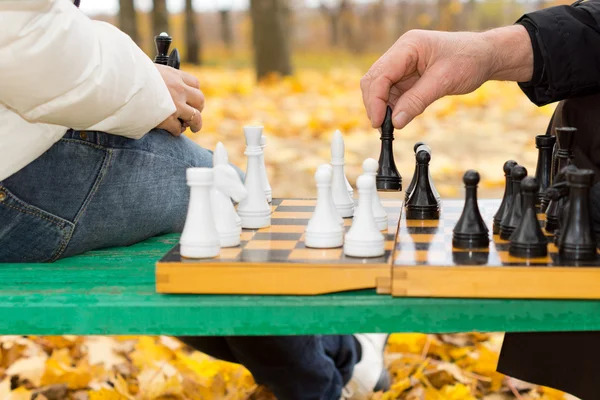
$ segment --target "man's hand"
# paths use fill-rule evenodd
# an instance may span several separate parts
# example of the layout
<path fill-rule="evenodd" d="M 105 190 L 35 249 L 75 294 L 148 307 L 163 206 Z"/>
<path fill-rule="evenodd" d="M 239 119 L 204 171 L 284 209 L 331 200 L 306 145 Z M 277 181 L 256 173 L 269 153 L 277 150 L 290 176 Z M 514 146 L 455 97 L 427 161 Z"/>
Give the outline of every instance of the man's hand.
<path fill-rule="evenodd" d="M 388 103 L 393 109 L 393 125 L 399 130 L 404 127 L 436 100 L 447 95 L 465 94 L 473 91 L 490 79 L 521 81 L 529 81 L 533 72 L 533 53 L 528 33 L 523 26 L 515 25 L 482 33 L 425 31 L 417 30 L 407 32 L 373 65 L 360 82 L 364 104 L 369 118 L 374 128 L 379 128 L 382 124 Z"/>
<path fill-rule="evenodd" d="M 156 64 L 168 88 L 176 107 L 176 112 L 156 127 L 158 128 L 165 129 L 175 136 L 180 136 L 185 130 L 189 126 L 193 132 L 198 132 L 202 126 L 202 118 L 201 113 L 204 107 L 205 99 L 203 94 L 200 90 L 197 78 L 187 73 L 164 65 Z M 184 120 L 184 125 L 177 119 Z"/>

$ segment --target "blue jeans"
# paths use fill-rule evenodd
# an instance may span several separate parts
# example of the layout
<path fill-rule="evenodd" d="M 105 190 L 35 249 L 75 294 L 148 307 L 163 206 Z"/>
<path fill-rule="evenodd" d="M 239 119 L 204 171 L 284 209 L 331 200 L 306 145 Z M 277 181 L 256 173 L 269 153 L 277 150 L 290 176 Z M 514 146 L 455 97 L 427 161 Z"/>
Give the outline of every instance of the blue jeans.
<path fill-rule="evenodd" d="M 157 235 L 182 231 L 186 217 L 189 192 L 185 180 L 185 172 L 188 167 L 212 167 L 212 153 L 183 136 L 177 138 L 160 129 L 152 131 L 138 141 L 100 132 L 80 132 L 71 130 L 55 145 L 35 161 L 0 184 L 0 262 L 49 262 L 99 248 L 130 245 Z M 251 371 L 257 381 L 265 385 L 280 399 L 336 399 L 340 397 L 341 389 L 350 379 L 353 367 L 359 358 L 359 347 L 352 336 L 294 336 L 290 337 L 237 337 L 217 338 L 189 337 L 181 339 L 201 351 L 219 358 L 242 363 Z"/>

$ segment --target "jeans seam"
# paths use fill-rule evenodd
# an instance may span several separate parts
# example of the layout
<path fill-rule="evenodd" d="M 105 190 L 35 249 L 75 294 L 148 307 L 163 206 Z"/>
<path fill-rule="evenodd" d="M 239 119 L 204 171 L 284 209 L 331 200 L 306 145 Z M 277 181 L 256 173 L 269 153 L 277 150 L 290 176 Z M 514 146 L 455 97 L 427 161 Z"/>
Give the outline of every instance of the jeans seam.
<path fill-rule="evenodd" d="M 2 205 L 22 213 L 25 213 L 42 219 L 51 223 L 57 227 L 63 234 L 60 247 L 49 257 L 43 262 L 52 262 L 56 260 L 64 250 L 69 242 L 73 232 L 74 228 L 74 224 L 69 221 L 64 220 L 65 222 L 60 223 L 60 222 L 47 217 L 40 213 L 26 208 L 18 207 L 4 203 L 0 203 Z M 18 199 L 13 197 L 13 201 L 20 202 Z M 65 231 L 69 231 L 67 235 L 65 235 Z M 70 230 L 66 229 L 70 227 Z"/>
<path fill-rule="evenodd" d="M 110 163 L 112 159 L 112 149 L 105 148 L 106 153 L 101 167 L 95 179 L 94 184 L 88 194 L 81 207 L 74 219 L 74 223 L 76 224 L 83 214 L 87 208 L 93 197 L 97 191 L 105 175 Z"/>

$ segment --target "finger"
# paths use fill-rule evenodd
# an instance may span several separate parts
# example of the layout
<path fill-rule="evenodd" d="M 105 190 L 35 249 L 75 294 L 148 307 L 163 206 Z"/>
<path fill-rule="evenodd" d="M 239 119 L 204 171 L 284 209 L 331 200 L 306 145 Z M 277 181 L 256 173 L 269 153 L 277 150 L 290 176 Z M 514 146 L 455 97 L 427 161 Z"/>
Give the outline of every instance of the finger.
<path fill-rule="evenodd" d="M 380 127 L 383 122 L 385 116 L 386 108 L 390 99 L 390 91 L 395 84 L 401 81 L 407 76 L 412 74 L 416 69 L 416 56 L 410 51 L 402 51 L 394 57 L 388 57 L 381 61 L 381 65 L 377 66 L 374 73 L 374 77 L 371 82 L 369 88 L 369 105 L 372 124 L 374 128 Z"/>
<path fill-rule="evenodd" d="M 203 111 L 205 103 L 205 97 L 203 93 L 199 89 L 195 89 L 189 86 L 186 86 L 186 93 L 187 99 L 186 101 L 188 105 L 196 109 L 201 112 Z"/>
<path fill-rule="evenodd" d="M 184 121 L 184 123 L 187 123 L 192 131 L 193 133 L 198 132 L 201 128 L 202 124 L 202 120 L 200 111 L 186 104 L 183 108 L 182 115 L 180 116 Z"/>
<path fill-rule="evenodd" d="M 417 116 L 423 113 L 427 107 L 442 96 L 439 80 L 434 78 L 431 74 L 426 74 L 417 80 L 413 87 L 402 94 L 396 103 L 393 111 L 392 118 L 393 124 L 396 129 L 402 129 Z"/>
<path fill-rule="evenodd" d="M 180 136 L 182 132 L 182 126 L 178 119 L 174 116 L 171 116 L 161 124 L 160 128 L 167 130 L 171 135 L 176 136 Z"/>
<path fill-rule="evenodd" d="M 198 79 L 194 76 L 188 73 L 183 71 L 179 71 L 181 77 L 185 84 L 192 87 L 196 89 L 200 89 L 200 85 Z"/>
<path fill-rule="evenodd" d="M 363 105 L 367 114 L 368 119 L 371 120 L 371 118 L 370 111 L 368 106 L 369 102 L 369 87 L 371 79 L 370 75 L 367 73 L 361 78 L 360 82 L 360 86 L 362 94 Z"/>

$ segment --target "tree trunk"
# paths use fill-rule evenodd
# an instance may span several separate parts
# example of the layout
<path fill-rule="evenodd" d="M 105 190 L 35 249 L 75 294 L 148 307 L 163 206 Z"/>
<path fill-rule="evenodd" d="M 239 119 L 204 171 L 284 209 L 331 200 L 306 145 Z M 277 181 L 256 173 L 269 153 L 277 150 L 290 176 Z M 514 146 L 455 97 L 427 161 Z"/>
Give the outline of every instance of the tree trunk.
<path fill-rule="evenodd" d="M 224 44 L 227 49 L 231 49 L 233 45 L 233 34 L 231 16 L 231 9 L 223 9 L 219 11 L 220 15 L 220 20 L 221 24 L 220 28 L 221 34 L 221 38 Z"/>
<path fill-rule="evenodd" d="M 139 40 L 137 24 L 137 19 L 133 0 L 119 0 L 119 4 L 120 8 L 118 18 L 119 28 L 125 33 L 130 36 L 133 41 L 139 44 L 138 40 Z"/>
<path fill-rule="evenodd" d="M 168 16 L 169 18 L 168 10 L 166 4 L 166 0 L 153 0 L 152 21 L 152 27 L 153 31 L 152 36 L 158 35 L 163 32 L 167 32 L 170 36 Z"/>
<path fill-rule="evenodd" d="M 185 25 L 186 47 L 186 54 L 187 62 L 194 64 L 200 64 L 201 60 L 199 55 L 200 49 L 200 41 L 196 25 L 196 14 L 193 8 L 192 0 L 185 0 Z"/>
<path fill-rule="evenodd" d="M 290 55 L 288 10 L 286 0 L 250 0 L 252 24 L 254 54 L 257 78 L 260 79 L 273 72 L 283 75 L 291 75 L 292 71 Z"/>

